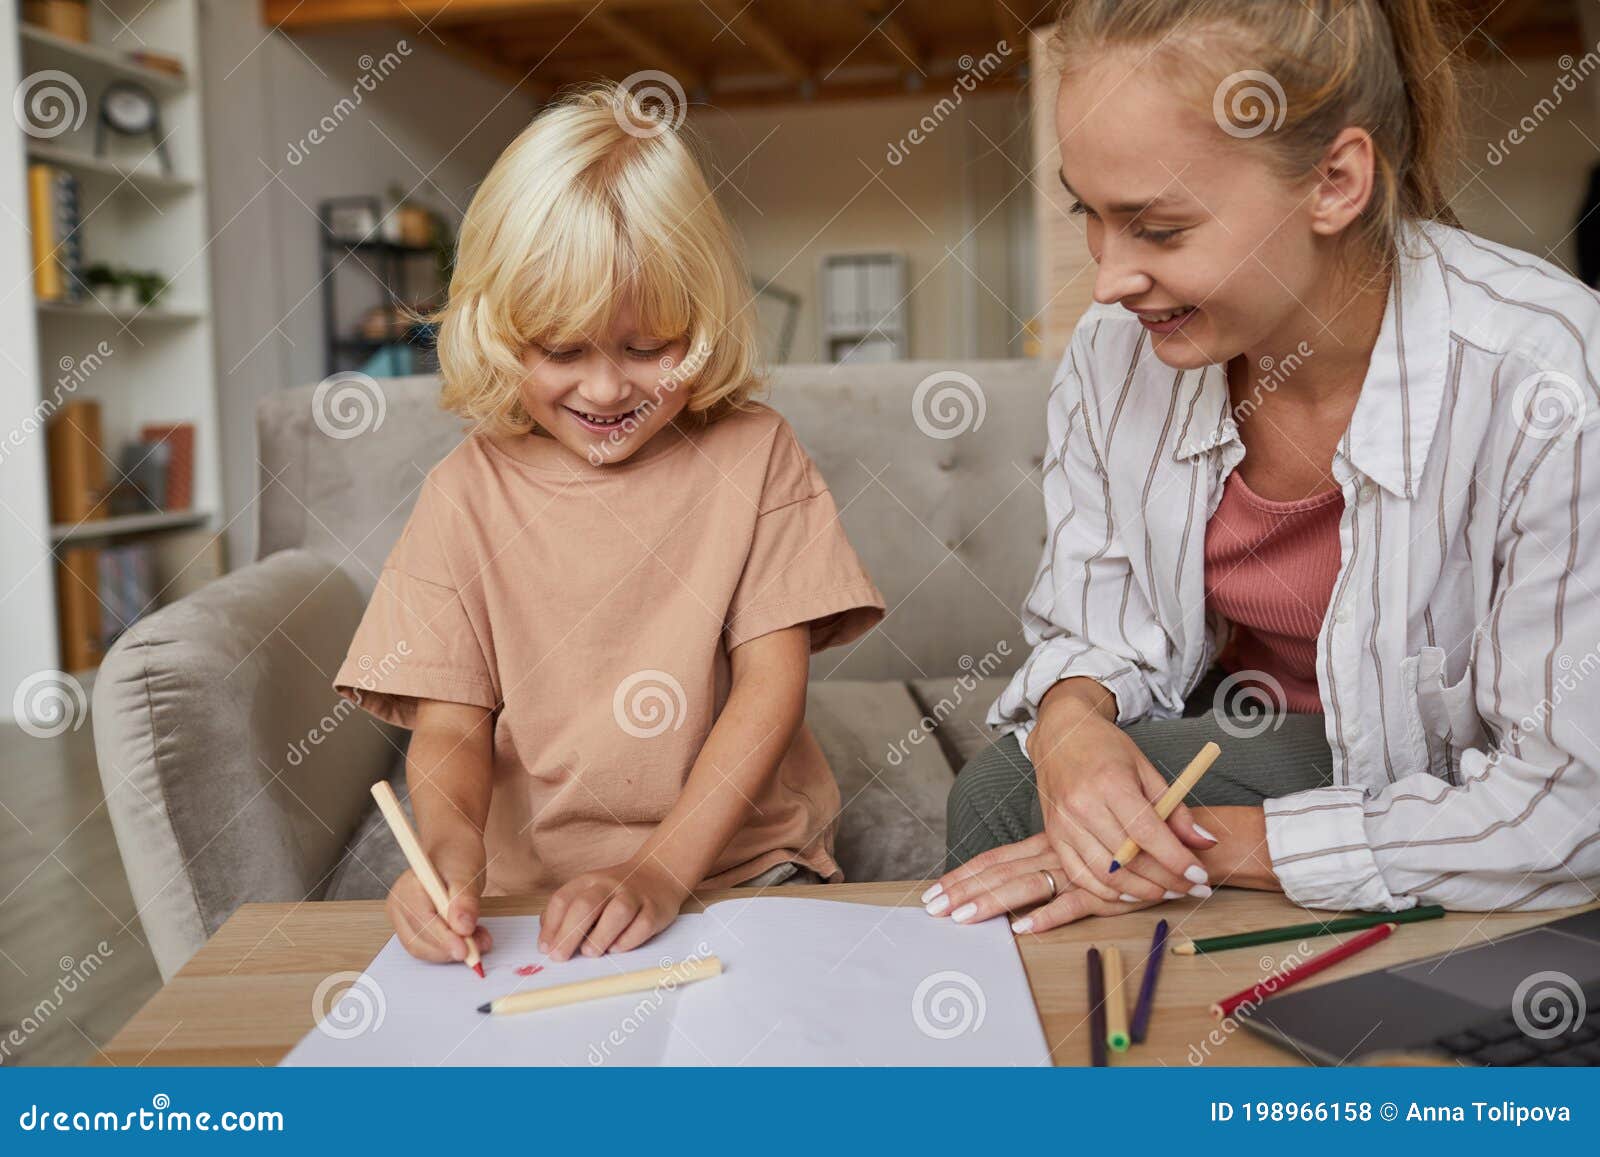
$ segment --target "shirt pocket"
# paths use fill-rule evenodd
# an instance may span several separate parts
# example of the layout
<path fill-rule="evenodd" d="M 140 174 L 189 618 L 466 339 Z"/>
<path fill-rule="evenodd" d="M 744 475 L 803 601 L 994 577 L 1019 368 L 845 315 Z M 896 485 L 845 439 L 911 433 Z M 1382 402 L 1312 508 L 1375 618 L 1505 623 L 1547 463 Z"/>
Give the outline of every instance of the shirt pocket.
<path fill-rule="evenodd" d="M 1459 782 L 1459 752 L 1481 745 L 1487 734 L 1476 707 L 1475 693 L 1470 666 L 1455 683 L 1446 683 L 1448 675 L 1446 651 L 1429 645 L 1402 662 L 1402 678 L 1414 693 L 1417 719 L 1428 754 L 1429 772 L 1452 783 Z"/>

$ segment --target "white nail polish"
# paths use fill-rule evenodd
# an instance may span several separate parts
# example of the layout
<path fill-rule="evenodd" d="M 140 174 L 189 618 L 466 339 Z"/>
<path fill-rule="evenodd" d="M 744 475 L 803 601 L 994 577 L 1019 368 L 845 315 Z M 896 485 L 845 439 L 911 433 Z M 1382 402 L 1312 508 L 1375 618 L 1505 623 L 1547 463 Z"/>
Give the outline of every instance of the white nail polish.
<path fill-rule="evenodd" d="M 1016 933 L 1020 934 L 1030 932 L 1033 926 L 1033 919 L 1030 917 L 1025 917 L 1015 921 L 1012 925 L 1012 930 Z"/>
<path fill-rule="evenodd" d="M 1197 823 L 1193 825 L 1196 833 L 1206 839 L 1217 843 L 1217 838 Z"/>
<path fill-rule="evenodd" d="M 957 923 L 963 923 L 971 918 L 977 911 L 975 903 L 968 903 L 957 909 L 951 915 L 951 919 Z"/>
<path fill-rule="evenodd" d="M 1209 886 L 1202 884 L 1197 884 L 1189 890 L 1189 895 L 1196 898 L 1206 898 L 1212 895 L 1212 890 Z"/>
<path fill-rule="evenodd" d="M 950 900 L 948 895 L 941 894 L 926 905 L 926 910 L 929 915 L 934 916 L 942 915 L 950 906 Z"/>
<path fill-rule="evenodd" d="M 1181 893 L 1169 890 L 1164 892 L 1163 898 L 1169 900 L 1180 898 Z"/>
<path fill-rule="evenodd" d="M 1208 881 L 1208 876 L 1205 870 L 1200 865 L 1192 865 L 1184 871 L 1184 875 L 1190 882 L 1199 885 L 1205 885 Z"/>
<path fill-rule="evenodd" d="M 936 882 L 921 895 L 920 902 L 926 905 L 943 891 L 942 884 Z"/>
<path fill-rule="evenodd" d="M 1122 902 L 1138 902 L 1138 897 L 1128 893 L 1121 893 L 1119 897 Z"/>

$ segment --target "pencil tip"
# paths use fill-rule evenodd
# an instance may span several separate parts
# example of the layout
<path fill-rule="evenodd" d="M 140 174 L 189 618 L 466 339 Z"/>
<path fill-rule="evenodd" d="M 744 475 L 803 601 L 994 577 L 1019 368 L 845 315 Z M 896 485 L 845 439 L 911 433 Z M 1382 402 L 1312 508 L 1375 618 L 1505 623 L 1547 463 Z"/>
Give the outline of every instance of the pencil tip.
<path fill-rule="evenodd" d="M 487 1002 L 477 1007 L 477 1012 L 486 1014 L 491 1012 L 491 1002 Z"/>
<path fill-rule="evenodd" d="M 484 969 L 481 962 L 481 961 L 472 965 L 473 970 L 481 978 L 486 978 Z"/>
<path fill-rule="evenodd" d="M 1109 871 L 1113 873 L 1119 870 L 1121 865 L 1117 860 L 1113 860 L 1110 865 Z"/>

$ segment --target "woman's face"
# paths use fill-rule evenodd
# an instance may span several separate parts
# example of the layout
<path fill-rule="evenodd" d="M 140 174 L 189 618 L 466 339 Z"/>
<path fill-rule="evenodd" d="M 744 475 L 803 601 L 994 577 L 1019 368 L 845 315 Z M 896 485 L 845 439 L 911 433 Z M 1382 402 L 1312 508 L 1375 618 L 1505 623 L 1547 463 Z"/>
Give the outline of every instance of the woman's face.
<path fill-rule="evenodd" d="M 620 309 L 606 336 L 590 341 L 569 343 L 552 350 L 534 342 L 523 355 L 525 375 L 519 387 L 522 403 L 540 430 L 597 467 L 626 460 L 677 417 L 692 394 L 692 381 L 682 380 L 688 337 L 666 341 L 638 333 L 631 306 Z"/>
<path fill-rule="evenodd" d="M 1327 277 L 1328 247 L 1312 230 L 1308 184 L 1291 185 L 1266 167 L 1263 148 L 1225 133 L 1207 109 L 1199 109 L 1159 81 L 1161 67 L 1132 54 L 1115 53 L 1062 81 L 1056 109 L 1063 182 L 1085 216 L 1090 252 L 1098 266 L 1094 289 L 1095 301 L 1121 305 L 1140 316 L 1158 358 L 1178 370 L 1222 363 L 1247 351 L 1270 349 L 1293 333 L 1298 341 L 1317 312 L 1319 278 Z"/>

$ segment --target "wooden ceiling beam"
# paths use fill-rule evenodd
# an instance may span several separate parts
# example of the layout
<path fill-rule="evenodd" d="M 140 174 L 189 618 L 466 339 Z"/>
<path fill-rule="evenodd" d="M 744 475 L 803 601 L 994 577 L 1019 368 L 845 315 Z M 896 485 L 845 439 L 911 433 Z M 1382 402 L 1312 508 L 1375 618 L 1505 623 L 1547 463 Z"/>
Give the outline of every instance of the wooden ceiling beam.
<path fill-rule="evenodd" d="M 416 23 L 413 28 L 419 42 L 430 43 L 449 56 L 514 88 L 522 91 L 541 104 L 549 99 L 549 87 L 536 81 L 526 67 L 522 67 L 453 30 L 442 29 L 435 25 L 423 26 Z"/>
<path fill-rule="evenodd" d="M 466 21 L 512 18 L 570 10 L 574 5 L 572 0 L 261 0 L 264 23 L 270 27 L 294 30 L 379 22 L 392 22 L 412 26 L 442 18 L 451 24 Z"/>
<path fill-rule="evenodd" d="M 751 11 L 751 5 L 737 0 L 702 0 L 706 7 L 733 30 L 735 34 L 778 70 L 796 82 L 803 83 L 810 79 L 811 70 L 806 63 L 786 46 L 780 36 Z"/>
<path fill-rule="evenodd" d="M 919 81 L 926 73 L 924 53 L 898 20 L 893 16 L 893 9 L 877 0 L 868 0 L 863 9 L 863 18 L 871 30 L 883 38 L 907 64 L 909 70 L 907 75 L 914 74 Z"/>
<path fill-rule="evenodd" d="M 667 73 L 687 90 L 701 89 L 705 87 L 705 79 L 697 68 L 624 19 L 605 9 L 596 9 L 587 16 L 586 23 L 604 34 L 647 67 Z"/>
<path fill-rule="evenodd" d="M 514 20 L 535 16 L 583 14 L 593 6 L 593 0 L 260 0 L 265 25 L 292 30 L 379 23 L 450 25 Z M 626 0 L 625 7 L 630 10 L 677 8 L 698 5 L 698 0 Z"/>

